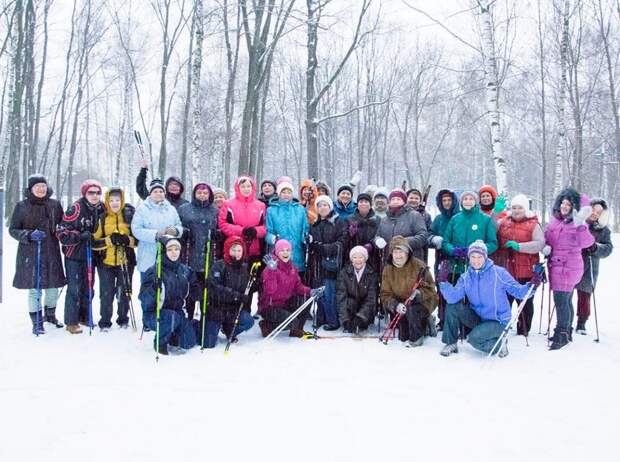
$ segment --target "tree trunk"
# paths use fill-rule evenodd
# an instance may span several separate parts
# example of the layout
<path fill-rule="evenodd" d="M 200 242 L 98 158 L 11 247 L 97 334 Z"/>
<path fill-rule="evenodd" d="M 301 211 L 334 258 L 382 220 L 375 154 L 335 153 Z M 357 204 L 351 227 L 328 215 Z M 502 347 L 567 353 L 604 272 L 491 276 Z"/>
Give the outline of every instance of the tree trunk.
<path fill-rule="evenodd" d="M 192 183 L 196 184 L 199 180 L 201 160 L 207 161 L 210 157 L 212 163 L 215 156 L 215 150 L 212 149 L 209 156 L 203 151 L 202 140 L 202 115 L 203 97 L 201 83 L 201 77 L 203 46 L 204 33 L 203 10 L 203 4 L 202 0 L 195 0 L 194 25 L 195 47 L 193 51 L 192 68 L 192 93 L 193 97 L 192 128 Z M 217 179 L 212 175 L 209 180 L 213 182 Z"/>
<path fill-rule="evenodd" d="M 567 85 L 567 57 L 568 51 L 569 29 L 570 0 L 565 0 L 562 16 L 562 35 L 560 47 L 560 72 L 561 76 L 560 83 L 558 109 L 558 143 L 555 157 L 554 170 L 554 196 L 557 196 L 563 187 L 563 161 L 566 156 L 566 135 L 565 112 Z"/>

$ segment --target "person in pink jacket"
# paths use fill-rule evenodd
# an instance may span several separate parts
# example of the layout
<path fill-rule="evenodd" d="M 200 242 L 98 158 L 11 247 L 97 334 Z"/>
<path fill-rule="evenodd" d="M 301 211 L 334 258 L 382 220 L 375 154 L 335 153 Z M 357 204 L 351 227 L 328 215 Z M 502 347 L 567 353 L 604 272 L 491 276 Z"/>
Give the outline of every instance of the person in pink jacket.
<path fill-rule="evenodd" d="M 588 228 L 586 220 L 592 212 L 587 197 L 581 195 L 572 188 L 567 188 L 561 192 L 555 201 L 553 209 L 553 217 L 545 230 L 546 245 L 542 253 L 548 256 L 550 287 L 552 291 L 557 314 L 557 321 L 550 349 L 557 350 L 568 344 L 572 339 L 572 327 L 574 312 L 572 301 L 573 290 L 582 277 L 584 269 L 581 250 L 592 246 L 594 239 Z"/>
<path fill-rule="evenodd" d="M 235 197 L 225 201 L 219 209 L 218 226 L 225 237 L 236 236 L 242 238 L 248 250 L 248 260 L 252 263 L 261 259 L 261 240 L 265 238 L 266 230 L 265 226 L 266 212 L 265 204 L 256 198 L 256 183 L 250 176 L 240 176 L 234 183 Z"/>

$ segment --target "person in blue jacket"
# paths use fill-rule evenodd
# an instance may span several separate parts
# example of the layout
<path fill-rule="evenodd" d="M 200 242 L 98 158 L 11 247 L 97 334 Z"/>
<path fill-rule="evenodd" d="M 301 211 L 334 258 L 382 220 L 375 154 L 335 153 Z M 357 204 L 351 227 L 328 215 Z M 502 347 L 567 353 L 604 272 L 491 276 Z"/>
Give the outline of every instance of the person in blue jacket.
<path fill-rule="evenodd" d="M 496 265 L 488 257 L 486 244 L 481 240 L 476 240 L 468 248 L 469 267 L 459 278 L 455 287 L 448 282 L 450 269 L 448 264 L 442 263 L 438 276 L 440 290 L 447 302 L 442 341 L 445 345 L 441 352 L 444 357 L 458 352 L 457 343 L 460 323 L 471 329 L 467 339 L 473 347 L 486 353 L 490 352 L 511 318 L 511 308 L 507 297 L 507 293 L 522 301 L 528 295 L 533 296 L 537 285 L 541 282 L 540 274 L 536 273 L 530 282 L 522 285 L 517 282 L 505 268 Z M 505 357 L 508 353 L 505 342 L 498 356 Z M 469 302 L 466 306 L 462 301 L 465 296 Z"/>
<path fill-rule="evenodd" d="M 266 216 L 266 236 L 265 240 L 267 245 L 272 247 L 278 239 L 285 239 L 291 243 L 292 247 L 292 261 L 298 272 L 303 273 L 305 270 L 305 251 L 306 239 L 309 232 L 309 226 L 307 218 L 306 210 L 293 196 L 294 187 L 288 180 L 280 181 L 277 187 L 278 200 L 271 200 Z"/>

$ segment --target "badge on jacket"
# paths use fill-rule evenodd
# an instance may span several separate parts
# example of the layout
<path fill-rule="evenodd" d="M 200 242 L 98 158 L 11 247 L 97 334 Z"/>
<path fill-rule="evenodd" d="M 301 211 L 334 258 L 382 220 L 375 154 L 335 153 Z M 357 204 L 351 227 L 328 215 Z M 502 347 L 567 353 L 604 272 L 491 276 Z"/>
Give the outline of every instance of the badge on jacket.
<path fill-rule="evenodd" d="M 478 230 L 478 226 L 477 224 L 473 224 L 471 228 L 474 231 Z"/>

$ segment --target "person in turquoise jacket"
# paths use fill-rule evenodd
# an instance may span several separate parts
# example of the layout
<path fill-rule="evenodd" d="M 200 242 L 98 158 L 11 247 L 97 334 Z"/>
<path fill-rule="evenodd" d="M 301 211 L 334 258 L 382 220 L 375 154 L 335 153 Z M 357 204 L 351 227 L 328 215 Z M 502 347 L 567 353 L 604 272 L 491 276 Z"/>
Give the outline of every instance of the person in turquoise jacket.
<path fill-rule="evenodd" d="M 306 210 L 297 200 L 293 199 L 293 186 L 288 179 L 279 183 L 277 187 L 278 200 L 271 200 L 266 216 L 266 244 L 272 247 L 278 239 L 285 239 L 291 243 L 292 249 L 292 260 L 294 265 L 299 272 L 305 272 L 305 246 L 306 238 L 309 232 L 309 226 L 307 218 Z"/>
<path fill-rule="evenodd" d="M 492 219 L 480 211 L 477 193 L 470 191 L 464 191 L 460 198 L 461 211 L 451 218 L 444 232 L 441 250 L 448 258 L 452 275 L 450 279 L 456 281 L 459 275 L 466 271 L 467 263 L 467 251 L 470 244 L 477 240 L 483 241 L 487 249 L 488 255 L 492 255 L 498 248 L 496 227 Z"/>

